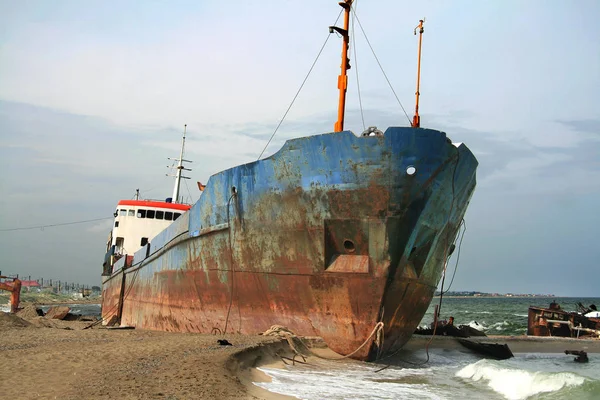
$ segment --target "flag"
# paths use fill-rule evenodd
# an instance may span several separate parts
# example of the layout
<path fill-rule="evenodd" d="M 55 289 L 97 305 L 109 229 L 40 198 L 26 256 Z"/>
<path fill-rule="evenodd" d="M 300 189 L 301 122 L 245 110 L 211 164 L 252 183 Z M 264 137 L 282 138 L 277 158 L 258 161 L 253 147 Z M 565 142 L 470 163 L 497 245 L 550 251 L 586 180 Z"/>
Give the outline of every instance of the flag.
<path fill-rule="evenodd" d="M 198 187 L 200 191 L 203 191 L 205 189 L 206 185 L 204 185 L 200 182 L 197 182 Z"/>

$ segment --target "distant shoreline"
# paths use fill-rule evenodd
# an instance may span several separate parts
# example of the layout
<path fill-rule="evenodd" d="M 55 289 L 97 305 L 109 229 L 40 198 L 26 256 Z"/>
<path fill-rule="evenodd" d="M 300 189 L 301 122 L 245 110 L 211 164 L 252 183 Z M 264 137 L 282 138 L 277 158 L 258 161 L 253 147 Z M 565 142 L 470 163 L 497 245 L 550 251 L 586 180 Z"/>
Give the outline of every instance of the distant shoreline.
<path fill-rule="evenodd" d="M 553 295 L 543 296 L 497 296 L 488 295 L 474 296 L 464 296 L 444 295 L 443 298 L 452 298 L 467 299 L 471 298 L 478 299 L 516 299 L 543 299 L 566 298 L 579 298 L 577 297 L 562 297 Z M 437 295 L 432 298 L 438 298 L 441 296 Z"/>
<path fill-rule="evenodd" d="M 101 300 L 87 301 L 77 301 L 76 299 L 72 301 L 68 301 L 46 302 L 25 302 L 21 304 L 29 303 L 33 304 L 37 306 L 47 306 L 64 305 L 85 304 L 95 304 L 99 305 L 103 302 Z"/>

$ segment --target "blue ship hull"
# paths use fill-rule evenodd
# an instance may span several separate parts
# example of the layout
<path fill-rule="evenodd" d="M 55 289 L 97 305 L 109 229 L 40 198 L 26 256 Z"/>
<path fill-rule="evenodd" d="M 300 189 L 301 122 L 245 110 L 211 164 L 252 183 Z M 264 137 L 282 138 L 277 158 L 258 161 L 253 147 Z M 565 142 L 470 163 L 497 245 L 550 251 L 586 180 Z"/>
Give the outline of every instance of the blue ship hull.
<path fill-rule="evenodd" d="M 391 127 L 383 135 L 359 137 L 348 131 L 311 136 L 290 140 L 275 154 L 265 159 L 226 170 L 211 176 L 201 197 L 191 209 L 134 255 L 120 260 L 103 283 L 103 317 L 107 320 L 117 313 L 122 324 L 143 328 L 176 331 L 257 334 L 276 324 L 284 325 L 299 335 L 321 336 L 334 351 L 360 360 L 374 360 L 398 349 L 409 339 L 428 307 L 475 187 L 476 159 L 465 145 L 453 145 L 443 132 L 427 129 Z M 372 334 L 381 321 L 383 335 Z"/>

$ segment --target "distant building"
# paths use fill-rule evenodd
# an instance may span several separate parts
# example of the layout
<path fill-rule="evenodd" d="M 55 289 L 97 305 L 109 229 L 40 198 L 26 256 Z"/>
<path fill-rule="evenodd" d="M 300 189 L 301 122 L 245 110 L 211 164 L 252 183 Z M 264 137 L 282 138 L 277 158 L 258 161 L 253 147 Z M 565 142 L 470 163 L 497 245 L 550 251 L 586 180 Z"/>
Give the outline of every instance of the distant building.
<path fill-rule="evenodd" d="M 34 280 L 23 280 L 22 279 L 21 284 L 22 289 L 26 288 L 27 290 L 28 291 L 35 290 L 39 291 L 41 288 L 41 286 L 39 282 Z"/>

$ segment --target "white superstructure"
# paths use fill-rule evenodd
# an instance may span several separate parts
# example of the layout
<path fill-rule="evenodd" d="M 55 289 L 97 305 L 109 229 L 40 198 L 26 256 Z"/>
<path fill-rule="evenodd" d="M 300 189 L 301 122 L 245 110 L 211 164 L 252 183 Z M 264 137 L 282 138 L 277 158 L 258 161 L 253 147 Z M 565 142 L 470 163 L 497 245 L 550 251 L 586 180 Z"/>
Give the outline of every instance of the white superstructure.
<path fill-rule="evenodd" d="M 183 213 L 189 210 L 190 206 L 186 204 L 170 203 L 166 202 L 143 200 L 121 200 L 118 204 L 115 213 L 115 217 L 107 251 L 115 245 L 113 255 L 118 256 L 129 254 L 131 255 L 144 246 L 155 236 L 167 227 Z"/>

